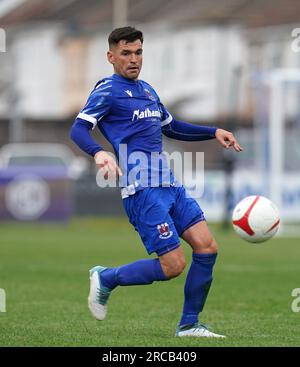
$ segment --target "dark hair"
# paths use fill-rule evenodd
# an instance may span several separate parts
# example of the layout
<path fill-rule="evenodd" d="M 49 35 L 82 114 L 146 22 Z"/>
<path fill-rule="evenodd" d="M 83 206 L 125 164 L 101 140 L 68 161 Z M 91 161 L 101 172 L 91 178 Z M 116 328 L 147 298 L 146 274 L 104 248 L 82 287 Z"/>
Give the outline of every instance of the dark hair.
<path fill-rule="evenodd" d="M 133 42 L 137 40 L 140 40 L 142 44 L 143 42 L 143 33 L 133 27 L 127 26 L 128 27 L 117 28 L 112 31 L 109 36 L 108 39 L 109 46 L 116 45 L 120 42 L 118 41 L 124 40 L 128 42 Z"/>

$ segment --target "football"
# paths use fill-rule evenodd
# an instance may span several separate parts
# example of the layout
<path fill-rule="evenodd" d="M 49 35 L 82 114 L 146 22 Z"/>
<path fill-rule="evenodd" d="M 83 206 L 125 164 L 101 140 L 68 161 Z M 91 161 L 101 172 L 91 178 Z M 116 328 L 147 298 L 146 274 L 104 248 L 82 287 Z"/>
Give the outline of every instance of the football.
<path fill-rule="evenodd" d="M 277 208 L 271 200 L 259 195 L 255 195 L 253 196 L 249 196 L 240 201 L 235 207 L 233 211 L 232 220 L 233 227 L 236 233 L 243 239 L 249 242 L 256 243 L 264 242 L 273 237 L 278 230 L 280 221 L 279 212 Z"/>

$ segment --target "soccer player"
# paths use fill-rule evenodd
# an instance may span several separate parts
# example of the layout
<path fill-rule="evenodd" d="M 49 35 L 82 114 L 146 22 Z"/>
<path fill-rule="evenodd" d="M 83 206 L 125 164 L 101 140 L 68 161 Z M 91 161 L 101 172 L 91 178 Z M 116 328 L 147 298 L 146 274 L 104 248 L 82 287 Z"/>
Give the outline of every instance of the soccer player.
<path fill-rule="evenodd" d="M 109 45 L 107 59 L 113 66 L 114 74 L 99 81 L 91 92 L 86 104 L 78 115 L 71 129 L 70 136 L 79 147 L 94 158 L 96 164 L 106 177 L 118 177 L 120 184 L 124 207 L 130 222 L 139 233 L 148 253 L 157 253 L 157 259 L 143 259 L 117 267 L 96 266 L 90 270 L 90 290 L 88 301 L 90 311 L 97 320 L 102 320 L 106 317 L 108 300 L 113 290 L 118 286 L 141 285 L 151 284 L 155 281 L 167 281 L 181 274 L 185 267 L 184 253 L 180 245 L 180 236 L 192 247 L 192 260 L 185 283 L 183 313 L 175 331 L 175 336 L 210 337 L 225 337 L 211 331 L 199 321 L 199 315 L 203 309 L 212 281 L 212 274 L 217 255 L 217 243 L 210 233 L 203 213 L 197 202 L 187 195 L 184 187 L 176 181 L 166 162 L 162 159 L 161 164 L 153 170 L 151 166 L 151 154 L 162 152 L 162 134 L 170 138 L 187 141 L 200 141 L 214 138 L 226 148 L 232 147 L 237 153 L 242 150 L 233 134 L 223 129 L 186 123 L 173 118 L 164 106 L 153 88 L 146 82 L 138 79 L 141 70 L 143 57 L 143 33 L 131 27 L 124 27 L 113 30 L 108 39 Z M 118 163 L 91 137 L 90 131 L 97 127 L 112 145 L 118 159 Z M 139 174 L 131 175 L 135 168 L 139 168 Z M 157 180 L 155 185 L 151 185 L 153 174 Z M 166 186 L 166 176 L 170 180 Z"/>

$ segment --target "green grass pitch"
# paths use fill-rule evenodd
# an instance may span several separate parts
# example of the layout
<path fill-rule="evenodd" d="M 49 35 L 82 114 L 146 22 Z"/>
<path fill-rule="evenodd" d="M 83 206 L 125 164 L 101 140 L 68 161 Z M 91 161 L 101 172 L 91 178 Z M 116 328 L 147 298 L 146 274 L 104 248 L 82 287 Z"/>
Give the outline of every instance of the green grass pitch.
<path fill-rule="evenodd" d="M 201 320 L 212 327 L 213 331 L 227 335 L 225 340 L 197 338 L 174 338 L 174 332 L 181 313 L 183 298 L 183 287 L 188 267 L 180 277 L 167 282 L 158 282 L 145 286 L 119 287 L 113 293 L 110 299 L 107 319 L 101 322 L 94 320 L 87 307 L 87 298 L 89 286 L 88 269 L 95 265 L 115 266 L 148 257 L 138 235 L 125 218 L 89 218 L 85 219 L 73 219 L 67 226 L 57 225 L 0 223 L 0 287 L 6 291 L 6 312 L 0 312 L 0 346 L 173 346 L 177 347 L 220 346 L 300 346 L 299 322 L 300 314 L 292 311 L 292 289 L 300 287 L 300 239 L 276 238 L 263 244 L 253 245 L 242 241 L 231 230 L 225 233 L 216 225 L 210 227 L 219 244 L 220 250 L 214 272 L 214 281 Z M 183 243 L 188 261 L 192 258 L 188 245 Z"/>

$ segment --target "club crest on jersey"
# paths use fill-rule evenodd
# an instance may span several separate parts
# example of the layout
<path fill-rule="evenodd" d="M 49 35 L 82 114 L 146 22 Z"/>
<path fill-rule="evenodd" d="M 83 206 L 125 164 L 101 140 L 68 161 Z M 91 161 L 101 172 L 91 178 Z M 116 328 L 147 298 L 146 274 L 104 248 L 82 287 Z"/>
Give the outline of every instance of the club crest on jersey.
<path fill-rule="evenodd" d="M 148 89 L 144 89 L 144 90 L 146 93 L 146 94 L 150 100 L 155 101 L 156 99 L 155 98 Z"/>
<path fill-rule="evenodd" d="M 167 222 L 157 225 L 157 227 L 159 234 L 159 238 L 163 239 L 167 239 L 171 237 L 174 234 L 172 233 L 174 232 L 170 231 L 169 226 Z"/>

